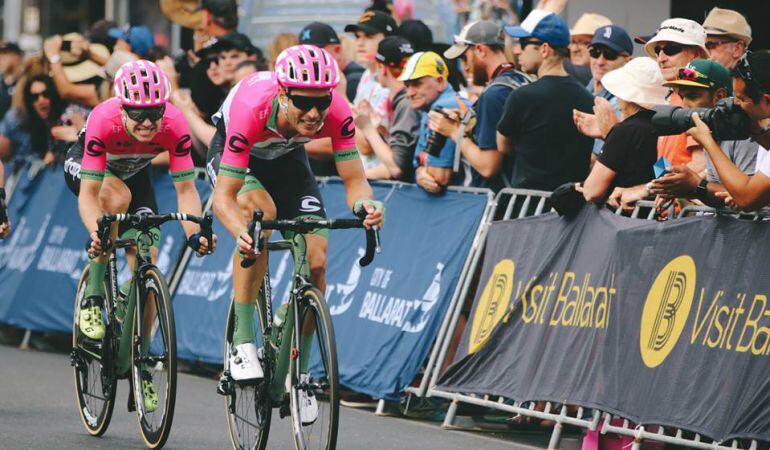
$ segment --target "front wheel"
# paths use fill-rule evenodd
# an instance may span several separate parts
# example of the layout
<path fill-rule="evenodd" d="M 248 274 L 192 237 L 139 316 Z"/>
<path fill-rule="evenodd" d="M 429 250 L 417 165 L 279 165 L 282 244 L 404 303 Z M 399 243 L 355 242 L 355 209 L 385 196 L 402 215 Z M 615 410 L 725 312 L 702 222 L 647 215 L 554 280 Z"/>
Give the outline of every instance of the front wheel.
<path fill-rule="evenodd" d="M 330 450 L 336 448 L 339 416 L 339 381 L 335 338 L 330 314 L 322 293 L 316 287 L 305 290 L 297 300 L 300 335 L 297 358 L 290 360 L 291 386 L 290 393 L 293 436 L 297 449 L 321 449 Z M 292 338 L 293 348 L 297 345 L 297 327 L 293 329 Z"/>
<path fill-rule="evenodd" d="M 136 304 L 143 306 L 136 308 L 132 340 L 132 364 L 131 368 L 133 396 L 140 430 L 146 445 L 152 449 L 163 447 L 170 433 L 174 413 L 177 377 L 176 344 L 175 326 L 171 305 L 171 298 L 163 275 L 156 267 L 150 266 L 140 276 L 140 295 Z M 154 401 L 147 390 L 155 391 Z"/>

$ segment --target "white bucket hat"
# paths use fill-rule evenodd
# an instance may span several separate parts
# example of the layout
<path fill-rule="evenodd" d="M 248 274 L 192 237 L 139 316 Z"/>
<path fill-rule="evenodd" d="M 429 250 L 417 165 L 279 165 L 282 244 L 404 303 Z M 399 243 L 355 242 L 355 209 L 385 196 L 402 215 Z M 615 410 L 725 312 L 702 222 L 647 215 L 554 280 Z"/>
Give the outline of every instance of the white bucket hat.
<path fill-rule="evenodd" d="M 692 20 L 679 18 L 672 18 L 662 22 L 656 33 L 645 45 L 645 51 L 651 58 L 656 58 L 654 51 L 655 43 L 662 41 L 672 42 L 684 45 L 700 47 L 706 56 L 708 53 L 705 46 L 706 36 L 706 32 L 702 25 Z"/>
<path fill-rule="evenodd" d="M 602 77 L 601 83 L 604 88 L 619 99 L 637 104 L 650 110 L 653 106 L 666 104 L 666 97 L 669 90 L 662 85 L 665 81 L 656 61 L 647 57 L 639 57 L 633 59 L 621 68 L 609 72 Z"/>

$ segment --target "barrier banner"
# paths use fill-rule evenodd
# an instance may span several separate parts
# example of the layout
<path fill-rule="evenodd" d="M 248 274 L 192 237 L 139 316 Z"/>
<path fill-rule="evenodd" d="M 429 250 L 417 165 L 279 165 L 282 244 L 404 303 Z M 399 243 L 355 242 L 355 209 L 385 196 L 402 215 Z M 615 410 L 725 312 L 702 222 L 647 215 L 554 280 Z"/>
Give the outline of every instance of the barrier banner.
<path fill-rule="evenodd" d="M 455 363 L 440 377 L 439 391 L 497 395 L 519 401 L 544 400 L 596 408 L 645 424 L 658 424 L 685 428 L 719 441 L 735 438 L 770 439 L 770 391 L 768 383 L 770 344 L 770 278 L 766 267 L 770 248 L 770 224 L 722 217 L 697 217 L 659 223 L 621 217 L 589 205 L 572 221 L 552 214 L 491 224 L 479 288 Z"/>
<path fill-rule="evenodd" d="M 455 288 L 487 202 L 485 195 L 448 192 L 440 198 L 430 196 L 417 186 L 373 183 L 375 197 L 384 201 L 387 209 L 387 223 L 381 234 L 383 251 L 368 268 L 358 267 L 358 259 L 364 254 L 365 238 L 362 230 L 342 230 L 330 232 L 327 254 L 326 295 L 335 329 L 341 383 L 351 389 L 380 398 L 396 398 L 415 377 L 430 349 Z M 191 261 L 177 290 L 174 301 L 177 318 L 178 351 L 180 356 L 211 362 L 221 362 L 226 312 L 232 291 L 230 249 L 234 248 L 234 240 L 218 225 L 219 250 L 214 257 Z M 293 262 L 288 252 L 271 253 L 270 262 L 274 307 L 278 306 L 287 298 Z M 328 217 L 352 217 L 345 200 L 344 184 L 337 179 L 320 185 Z"/>
<path fill-rule="evenodd" d="M 35 331 L 71 332 L 75 293 L 82 270 L 88 261 L 84 246 L 87 238 L 87 233 L 79 217 L 77 199 L 66 186 L 60 166 L 42 169 L 31 177 L 26 170 L 20 173 L 18 184 L 8 207 L 13 229 L 10 237 L 0 242 L 0 322 Z M 185 240 L 180 224 L 170 223 L 163 226 L 162 243 L 158 265 L 167 276 L 176 262 Z M 158 202 L 163 211 L 173 211 L 176 207 L 176 195 L 168 173 L 158 171 L 153 176 Z M 119 258 L 123 279 L 129 275 L 124 258 Z"/>

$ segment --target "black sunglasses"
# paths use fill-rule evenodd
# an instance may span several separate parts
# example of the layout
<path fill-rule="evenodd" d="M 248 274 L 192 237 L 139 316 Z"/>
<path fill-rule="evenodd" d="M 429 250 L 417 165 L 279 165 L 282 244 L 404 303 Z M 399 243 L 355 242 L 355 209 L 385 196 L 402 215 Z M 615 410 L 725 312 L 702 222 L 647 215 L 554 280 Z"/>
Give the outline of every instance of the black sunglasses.
<path fill-rule="evenodd" d="M 314 97 L 298 95 L 287 93 L 288 97 L 294 105 L 294 106 L 303 111 L 309 111 L 315 108 L 320 112 L 327 110 L 330 106 L 332 102 L 332 97 L 331 93 L 322 97 Z"/>
<path fill-rule="evenodd" d="M 523 50 L 525 48 L 529 45 L 541 46 L 544 43 L 535 39 L 530 39 L 524 38 L 526 39 L 521 39 L 519 40 L 519 44 Z"/>
<path fill-rule="evenodd" d="M 660 54 L 661 50 L 666 56 L 673 56 L 682 52 L 685 49 L 682 45 L 674 43 L 669 43 L 664 45 L 656 45 L 653 50 L 653 51 L 656 56 Z"/>
<path fill-rule="evenodd" d="M 734 40 L 721 40 L 717 41 L 707 41 L 705 44 L 706 49 L 709 50 L 713 50 L 722 45 L 730 43 L 737 42 Z"/>
<path fill-rule="evenodd" d="M 42 96 L 50 100 L 52 95 L 51 91 L 47 89 L 39 93 L 30 93 L 30 97 L 32 101 L 33 102 L 37 101 L 40 97 L 41 96 Z"/>
<path fill-rule="evenodd" d="M 615 61 L 620 55 L 620 53 L 609 48 L 604 47 L 600 47 L 594 46 L 589 49 L 589 53 L 590 57 L 594 58 L 598 58 L 602 55 L 604 55 L 604 58 L 609 61 Z"/>
<path fill-rule="evenodd" d="M 146 108 L 130 107 L 124 106 L 123 108 L 131 120 L 136 122 L 141 123 L 148 119 L 152 122 L 159 121 L 163 116 L 165 112 L 165 106 L 157 107 Z"/>

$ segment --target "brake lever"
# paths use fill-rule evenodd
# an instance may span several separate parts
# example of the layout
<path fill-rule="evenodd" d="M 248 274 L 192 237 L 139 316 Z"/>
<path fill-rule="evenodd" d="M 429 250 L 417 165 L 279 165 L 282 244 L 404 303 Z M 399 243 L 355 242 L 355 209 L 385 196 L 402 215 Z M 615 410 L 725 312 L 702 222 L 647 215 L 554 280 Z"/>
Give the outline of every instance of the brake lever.
<path fill-rule="evenodd" d="M 208 246 L 208 250 L 205 254 L 211 254 L 214 252 L 213 243 L 213 214 L 209 211 L 204 214 L 203 218 L 200 223 L 201 233 L 201 237 L 205 238 L 207 242 Z M 204 256 L 195 251 L 196 256 L 202 257 Z"/>
<path fill-rule="evenodd" d="M 260 209 L 254 211 L 252 219 L 248 224 L 247 230 L 251 238 L 252 238 L 253 246 L 252 248 L 259 248 L 259 238 L 261 234 L 261 225 L 263 213 Z M 244 259 L 240 262 L 241 268 L 248 268 L 252 266 L 256 261 L 256 259 Z"/>

